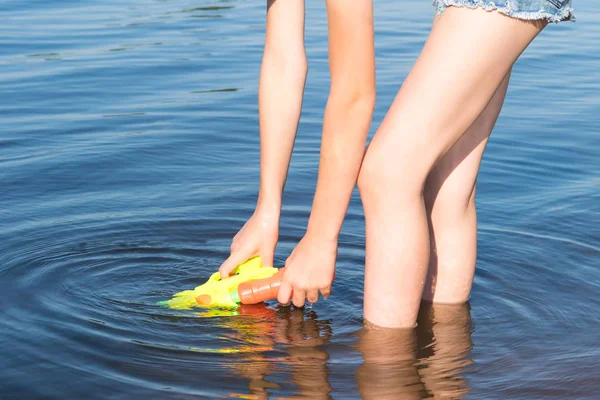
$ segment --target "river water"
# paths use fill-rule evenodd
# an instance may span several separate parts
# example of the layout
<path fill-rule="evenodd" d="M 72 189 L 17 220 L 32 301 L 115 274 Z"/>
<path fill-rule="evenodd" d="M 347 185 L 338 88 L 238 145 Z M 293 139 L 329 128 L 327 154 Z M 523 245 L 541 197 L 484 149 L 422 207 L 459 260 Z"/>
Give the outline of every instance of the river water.
<path fill-rule="evenodd" d="M 239 309 L 239 315 L 215 311 L 175 311 L 158 308 L 154 302 L 202 283 L 227 255 L 230 240 L 254 209 L 258 180 L 257 86 L 264 32 L 264 3 L 219 0 L 147 0 L 31 1 L 4 0 L 0 6 L 0 289 L 0 397 L 4 399 L 223 398 L 394 398 L 553 399 L 596 398 L 600 389 L 599 361 L 600 303 L 600 53 L 600 11 L 595 0 L 575 0 L 578 22 L 550 25 L 516 63 L 505 106 L 484 157 L 478 184 L 479 238 L 478 271 L 469 305 L 424 309 L 415 332 L 391 333 L 362 330 L 362 279 L 364 271 L 364 221 L 359 196 L 355 192 L 341 236 L 337 276 L 330 299 L 303 310 L 280 308 L 275 304 Z M 304 232 L 315 184 L 322 120 L 329 82 L 324 2 L 307 3 L 307 47 L 309 70 L 304 107 L 284 200 L 277 264 L 282 264 Z M 428 0 L 378 1 L 375 6 L 378 79 L 378 102 L 371 134 L 375 131 L 424 42 L 434 13 Z"/>

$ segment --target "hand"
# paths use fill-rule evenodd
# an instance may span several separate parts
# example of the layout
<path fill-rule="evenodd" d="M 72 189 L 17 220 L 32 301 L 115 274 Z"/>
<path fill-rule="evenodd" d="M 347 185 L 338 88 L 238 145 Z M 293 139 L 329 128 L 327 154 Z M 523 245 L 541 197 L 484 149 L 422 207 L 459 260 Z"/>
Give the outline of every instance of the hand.
<path fill-rule="evenodd" d="M 230 255 L 220 267 L 219 271 L 223 279 L 229 277 L 231 272 L 240 264 L 255 256 L 260 256 L 264 266 L 273 266 L 274 251 L 279 237 L 279 212 L 268 212 L 257 209 L 253 215 L 235 236 L 232 241 Z"/>
<path fill-rule="evenodd" d="M 329 296 L 335 273 L 335 265 L 337 254 L 337 241 L 329 241 L 314 237 L 307 234 L 298 244 L 287 260 L 284 274 L 278 295 L 278 300 L 281 304 L 288 305 L 291 299 L 296 308 L 304 306 L 306 299 L 313 304 L 319 300 L 319 290 L 325 299 Z"/>

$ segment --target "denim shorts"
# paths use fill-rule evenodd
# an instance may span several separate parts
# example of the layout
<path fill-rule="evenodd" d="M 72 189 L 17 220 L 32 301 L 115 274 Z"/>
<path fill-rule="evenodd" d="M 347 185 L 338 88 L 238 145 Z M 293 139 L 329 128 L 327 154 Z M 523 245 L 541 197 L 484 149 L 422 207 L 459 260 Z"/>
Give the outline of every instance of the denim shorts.
<path fill-rule="evenodd" d="M 441 14 L 446 7 L 451 6 L 475 8 L 482 8 L 486 10 L 494 10 L 514 18 L 529 20 L 535 20 L 544 19 L 550 22 L 574 21 L 575 17 L 571 6 L 572 0 L 433 0 L 433 4 Z"/>

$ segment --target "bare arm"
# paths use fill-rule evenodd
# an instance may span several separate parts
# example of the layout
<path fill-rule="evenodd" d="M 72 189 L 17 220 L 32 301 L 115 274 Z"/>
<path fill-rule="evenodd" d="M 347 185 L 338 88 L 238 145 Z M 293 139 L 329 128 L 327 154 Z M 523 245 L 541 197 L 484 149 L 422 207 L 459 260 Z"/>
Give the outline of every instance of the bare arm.
<path fill-rule="evenodd" d="M 304 45 L 304 0 L 267 0 L 267 24 L 264 51 L 260 74 L 259 92 L 260 152 L 260 185 L 258 201 L 255 213 L 233 239 L 231 247 L 231 255 L 220 267 L 221 276 L 226 278 L 235 267 L 253 256 L 260 255 L 264 265 L 271 266 L 279 233 L 279 221 L 282 192 L 285 184 L 302 105 L 302 100 L 307 71 L 307 63 Z"/>
<path fill-rule="evenodd" d="M 261 146 L 259 206 L 280 210 L 281 197 L 288 170 L 301 110 L 303 94 L 307 71 L 307 63 L 304 45 L 304 0 L 268 0 L 267 28 L 262 67 L 260 73 L 259 96 L 260 136 Z"/>
<path fill-rule="evenodd" d="M 331 89 L 325 113 L 318 182 L 308 227 L 308 233 L 330 240 L 336 240 L 340 230 L 360 168 L 375 103 L 375 67 L 372 0 L 358 0 L 350 2 L 346 0 L 327 0 L 329 31 L 329 56 L 331 76 Z"/>
<path fill-rule="evenodd" d="M 325 113 L 318 181 L 307 232 L 286 262 L 286 270 L 277 300 L 285 304 L 291 301 L 299 307 L 304 305 L 306 299 L 312 302 L 317 302 L 320 290 L 324 297 L 328 296 L 335 271 L 335 262 L 337 255 L 337 240 L 359 172 L 375 102 L 375 68 L 372 0 L 327 0 L 329 31 L 329 48 L 331 79 L 331 89 Z"/>

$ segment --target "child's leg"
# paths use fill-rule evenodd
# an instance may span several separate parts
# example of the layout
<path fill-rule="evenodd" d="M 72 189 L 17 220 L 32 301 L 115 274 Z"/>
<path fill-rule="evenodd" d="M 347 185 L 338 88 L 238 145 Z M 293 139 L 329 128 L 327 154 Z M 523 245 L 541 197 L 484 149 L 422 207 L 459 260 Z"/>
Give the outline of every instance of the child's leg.
<path fill-rule="evenodd" d="M 423 296 L 424 300 L 442 303 L 461 303 L 467 301 L 471 290 L 475 269 L 477 249 L 477 224 L 475 204 L 475 190 L 477 176 L 483 154 L 488 140 L 502 107 L 509 81 L 510 71 L 504 79 L 490 102 L 481 114 L 458 141 L 437 163 L 430 173 L 425 184 L 424 197 L 429 223 L 430 247 L 429 268 Z"/>
<path fill-rule="evenodd" d="M 429 264 L 429 237 L 427 217 L 423 199 L 425 181 L 433 166 L 458 140 L 486 107 L 516 59 L 546 24 L 542 22 L 533 23 L 507 17 L 497 12 L 451 7 L 446 10 L 433 30 L 418 60 L 404 83 L 389 112 L 371 143 L 363 164 L 359 181 L 366 216 L 367 242 L 365 285 L 365 318 L 376 325 L 392 327 L 412 327 L 415 323 Z"/>

